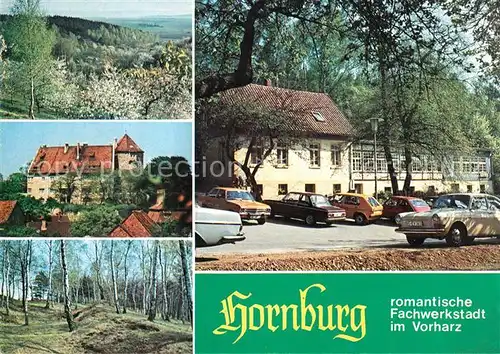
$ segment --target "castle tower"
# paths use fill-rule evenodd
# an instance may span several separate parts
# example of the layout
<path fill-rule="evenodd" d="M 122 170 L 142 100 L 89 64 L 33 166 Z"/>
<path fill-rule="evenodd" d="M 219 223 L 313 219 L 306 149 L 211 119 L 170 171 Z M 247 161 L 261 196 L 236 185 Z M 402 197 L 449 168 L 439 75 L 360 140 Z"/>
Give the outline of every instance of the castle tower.
<path fill-rule="evenodd" d="M 143 167 L 144 159 L 144 151 L 126 134 L 117 142 L 115 142 L 115 169 L 120 170 L 132 170 L 137 167 Z"/>

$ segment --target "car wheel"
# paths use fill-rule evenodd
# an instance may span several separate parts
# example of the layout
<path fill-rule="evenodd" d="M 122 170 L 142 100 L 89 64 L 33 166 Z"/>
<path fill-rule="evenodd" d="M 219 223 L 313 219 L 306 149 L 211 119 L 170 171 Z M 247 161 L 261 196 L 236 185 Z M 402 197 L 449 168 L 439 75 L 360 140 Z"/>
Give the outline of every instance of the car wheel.
<path fill-rule="evenodd" d="M 313 215 L 308 215 L 305 220 L 306 224 L 310 226 L 314 226 L 316 223 L 316 221 Z"/>
<path fill-rule="evenodd" d="M 420 237 L 406 236 L 407 241 L 409 245 L 414 246 L 420 246 L 424 243 L 425 239 L 426 238 Z"/>
<path fill-rule="evenodd" d="M 266 218 L 264 217 L 262 217 L 257 220 L 259 225 L 262 225 L 266 223 Z"/>
<path fill-rule="evenodd" d="M 360 213 L 358 213 L 354 215 L 354 219 L 356 224 L 359 225 L 365 225 L 367 221 L 366 217 L 362 214 Z"/>
<path fill-rule="evenodd" d="M 467 236 L 467 232 L 464 226 L 460 224 L 454 224 L 450 229 L 446 237 L 446 243 L 450 246 L 454 247 L 458 247 L 466 243 Z"/>
<path fill-rule="evenodd" d="M 330 221 L 329 221 L 325 223 L 327 224 L 325 225 L 330 226 L 334 224 L 334 222 Z"/>

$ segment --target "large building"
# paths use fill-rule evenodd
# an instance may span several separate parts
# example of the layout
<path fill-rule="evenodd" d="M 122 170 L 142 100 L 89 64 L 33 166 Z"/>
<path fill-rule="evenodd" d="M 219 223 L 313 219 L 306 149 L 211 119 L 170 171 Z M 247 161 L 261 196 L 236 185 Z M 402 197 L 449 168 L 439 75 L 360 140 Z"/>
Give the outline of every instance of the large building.
<path fill-rule="evenodd" d="M 226 91 L 221 98 L 221 104 L 252 104 L 257 103 L 262 107 L 274 110 L 283 110 L 288 118 L 288 124 L 282 128 L 304 132 L 304 139 L 290 143 L 278 143 L 269 156 L 262 162 L 255 175 L 261 193 L 264 198 L 273 198 L 288 191 L 309 191 L 328 195 L 340 192 L 354 191 L 372 195 L 375 191 L 375 162 L 377 166 L 377 191 L 391 191 L 391 183 L 387 170 L 387 163 L 382 148 L 378 149 L 376 159 L 373 142 L 368 141 L 356 142 L 354 130 L 344 115 L 326 94 L 297 91 L 264 85 L 251 84 L 246 86 Z M 449 160 L 438 161 L 431 156 L 423 154 L 413 158 L 411 190 L 415 192 L 438 193 L 454 191 L 471 192 L 483 192 L 492 191 L 492 176 L 491 153 L 487 151 L 479 151 L 471 156 L 449 157 Z M 245 175 L 237 165 L 228 161 L 225 147 L 226 141 L 223 134 L 215 135 L 205 153 L 201 183 L 196 187 L 201 191 L 205 191 L 216 185 L 230 186 L 246 181 Z M 252 169 L 262 161 L 268 137 L 259 137 L 250 152 L 245 146 L 249 146 L 250 137 L 241 132 L 240 137 L 243 142 L 238 149 L 232 151 L 234 159 L 243 164 L 248 158 L 248 166 Z M 393 146 L 393 164 L 397 173 L 399 187 L 402 188 L 406 176 L 403 151 Z"/>
<path fill-rule="evenodd" d="M 120 140 L 116 139 L 110 145 L 90 145 L 86 143 L 79 143 L 72 145 L 67 143 L 62 146 L 40 146 L 28 169 L 27 193 L 37 199 L 55 198 L 56 194 L 53 185 L 54 181 L 68 174 L 76 174 L 79 184 L 87 177 L 119 170 L 124 171 L 129 171 L 142 166 L 144 162 L 144 151 L 135 143 L 131 137 L 125 134 Z M 71 202 L 82 202 L 78 187 Z"/>

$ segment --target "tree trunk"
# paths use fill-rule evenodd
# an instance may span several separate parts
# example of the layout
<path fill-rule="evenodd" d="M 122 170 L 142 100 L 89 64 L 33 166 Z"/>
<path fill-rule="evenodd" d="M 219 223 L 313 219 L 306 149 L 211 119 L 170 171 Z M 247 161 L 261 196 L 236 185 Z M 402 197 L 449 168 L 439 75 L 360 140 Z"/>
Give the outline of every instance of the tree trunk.
<path fill-rule="evenodd" d="M 64 301 L 64 310 L 69 329 L 71 333 L 74 329 L 74 323 L 71 308 L 70 292 L 68 272 L 66 264 L 65 245 L 65 241 L 61 240 L 60 248 L 61 258 L 61 266 L 63 274 Z"/>
<path fill-rule="evenodd" d="M 192 308 L 193 310 L 192 303 L 192 297 L 190 275 L 186 250 L 185 242 L 181 240 L 179 242 L 179 246 L 181 257 L 182 263 L 183 277 L 185 286 L 185 290 L 188 308 L 189 318 L 192 327 L 193 320 L 192 322 L 193 315 Z"/>
<path fill-rule="evenodd" d="M 162 259 L 162 253 L 160 248 L 159 257 L 161 271 L 162 291 L 163 298 L 162 317 L 163 320 L 170 322 L 170 320 L 168 312 L 168 304 L 167 291 L 166 286 L 167 288 L 166 269 L 166 259 Z M 165 253 L 164 251 L 163 254 Z"/>
<path fill-rule="evenodd" d="M 411 151 L 406 145 L 404 149 L 405 159 L 405 167 L 406 175 L 403 188 L 403 191 L 406 196 L 410 195 L 410 187 L 412 179 L 412 167 L 411 169 L 412 163 L 412 156 Z"/>
<path fill-rule="evenodd" d="M 97 283 L 99 291 L 99 297 L 101 301 L 104 300 L 104 290 L 101 282 L 100 275 L 100 261 L 98 253 L 98 245 L 97 241 L 94 245 L 95 250 L 96 264 L 96 273 Z"/>
<path fill-rule="evenodd" d="M 4 306 L 5 298 L 5 294 L 8 292 L 4 290 L 6 281 L 6 254 L 7 250 L 6 243 L 8 241 L 2 241 L 3 247 L 4 245 L 4 250 L 2 266 L 2 277 L 1 292 L 0 307 L 2 307 Z"/>
<path fill-rule="evenodd" d="M 145 260 L 144 243 L 141 243 L 141 256 L 142 254 L 141 262 L 143 277 L 143 286 L 142 301 L 142 305 L 143 313 L 145 314 L 147 313 L 146 308 L 147 308 L 146 299 L 146 277 Z"/>
<path fill-rule="evenodd" d="M 113 290 L 113 296 L 115 308 L 117 314 L 120 314 L 118 295 L 117 285 L 115 272 L 114 261 L 113 248 L 114 250 L 114 241 L 111 241 L 110 262 Z"/>
<path fill-rule="evenodd" d="M 7 240 L 6 248 L 7 252 L 6 253 L 6 266 L 7 292 L 6 296 L 5 303 L 6 316 L 9 316 L 9 309 L 10 291 L 9 282 L 10 274 L 10 257 L 9 253 L 10 249 L 8 241 Z"/>
<path fill-rule="evenodd" d="M 156 267 L 158 255 L 159 243 L 158 241 L 154 241 L 153 257 L 151 264 L 151 276 L 149 293 L 150 295 L 149 299 L 149 303 L 148 320 L 154 322 L 156 315 L 156 307 L 157 303 L 156 292 Z"/>
<path fill-rule="evenodd" d="M 53 262 L 52 251 L 52 246 L 53 242 L 51 239 L 49 242 L 48 240 L 49 257 L 49 261 L 48 280 L 48 289 L 46 303 L 45 308 L 50 308 L 52 291 L 52 266 Z"/>
<path fill-rule="evenodd" d="M 128 285 L 127 276 L 128 272 L 127 265 L 128 255 L 131 245 L 132 241 L 128 241 L 125 255 L 124 264 L 124 288 L 123 307 L 123 312 L 125 315 L 127 311 L 128 299 Z"/>
<path fill-rule="evenodd" d="M 34 84 L 34 80 L 32 77 L 31 82 L 31 97 L 29 111 L 29 119 L 35 119 L 34 111 L 35 101 L 35 91 Z"/>

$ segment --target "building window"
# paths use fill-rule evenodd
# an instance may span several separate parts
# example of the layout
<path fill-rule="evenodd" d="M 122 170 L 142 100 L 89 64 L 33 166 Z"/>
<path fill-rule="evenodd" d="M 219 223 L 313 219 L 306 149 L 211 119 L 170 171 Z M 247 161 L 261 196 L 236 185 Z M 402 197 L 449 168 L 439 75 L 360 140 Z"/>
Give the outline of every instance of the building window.
<path fill-rule="evenodd" d="M 486 158 L 479 158 L 478 163 L 478 172 L 481 173 L 485 173 L 487 172 L 486 163 Z"/>
<path fill-rule="evenodd" d="M 453 161 L 453 171 L 455 174 L 459 174 L 461 171 L 461 165 L 460 158 L 455 158 Z"/>
<path fill-rule="evenodd" d="M 467 193 L 472 193 L 473 186 L 471 185 L 467 185 Z"/>
<path fill-rule="evenodd" d="M 341 193 L 341 184 L 333 184 L 333 194 Z"/>
<path fill-rule="evenodd" d="M 262 162 L 263 153 L 263 149 L 260 141 L 258 139 L 255 144 L 251 149 L 250 162 L 251 165 L 256 165 Z"/>
<path fill-rule="evenodd" d="M 481 193 L 485 193 L 486 191 L 486 185 L 482 184 L 480 186 L 480 191 Z"/>
<path fill-rule="evenodd" d="M 284 195 L 288 193 L 288 185 L 286 184 L 278 184 L 278 195 Z"/>
<path fill-rule="evenodd" d="M 451 184 L 451 191 L 455 193 L 458 193 L 460 189 L 459 186 L 460 185 L 456 183 L 452 183 L 454 184 Z"/>
<path fill-rule="evenodd" d="M 363 194 L 363 184 L 355 184 L 354 187 L 355 193 L 362 194 Z"/>
<path fill-rule="evenodd" d="M 392 192 L 392 188 L 390 187 L 384 187 L 384 192 L 387 193 L 391 193 Z"/>
<path fill-rule="evenodd" d="M 286 145 L 282 143 L 278 143 L 277 146 L 277 165 L 280 166 L 288 166 L 288 149 Z"/>
<path fill-rule="evenodd" d="M 339 146 L 337 145 L 331 145 L 331 163 L 333 166 L 337 166 L 337 167 L 342 165 L 341 156 L 341 150 Z"/>
<path fill-rule="evenodd" d="M 435 186 L 431 185 L 432 186 L 428 186 L 427 193 L 428 191 L 428 194 L 434 195 L 435 193 Z"/>
<path fill-rule="evenodd" d="M 44 188 L 40 188 L 39 191 L 39 193 L 45 193 L 45 189 Z"/>
<path fill-rule="evenodd" d="M 323 116 L 320 112 L 316 111 L 313 111 L 312 114 L 316 121 L 320 122 L 324 122 L 325 120 Z"/>
<path fill-rule="evenodd" d="M 423 170 L 423 166 L 422 161 L 418 158 L 414 158 L 412 162 L 412 172 L 422 172 Z"/>
<path fill-rule="evenodd" d="M 377 171 L 380 172 L 387 172 L 387 164 L 386 160 L 385 155 L 384 153 L 378 152 L 377 155 Z"/>
<path fill-rule="evenodd" d="M 315 193 L 315 184 L 305 184 L 305 192 L 314 193 Z"/>
<path fill-rule="evenodd" d="M 310 156 L 310 167 L 319 167 L 320 165 L 320 144 L 310 144 L 309 148 Z"/>
<path fill-rule="evenodd" d="M 472 171 L 471 159 L 469 158 L 465 158 L 465 156 L 462 160 L 462 171 L 465 173 L 471 173 Z"/>
<path fill-rule="evenodd" d="M 355 152 L 353 152 L 353 159 L 352 157 L 353 163 L 353 172 L 360 172 L 362 171 L 361 158 L 361 152 L 357 151 Z"/>
<path fill-rule="evenodd" d="M 363 168 L 364 172 L 374 172 L 374 153 L 372 152 L 363 152 Z"/>
<path fill-rule="evenodd" d="M 28 193 L 32 193 L 32 189 L 30 188 L 28 188 L 27 191 Z"/>

